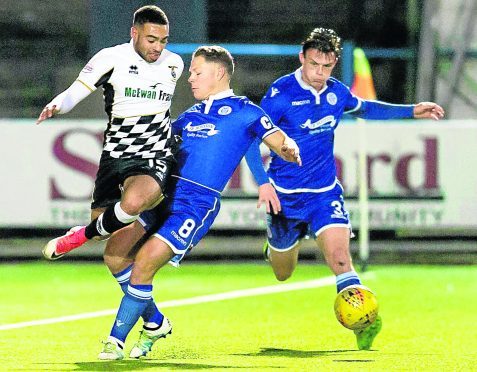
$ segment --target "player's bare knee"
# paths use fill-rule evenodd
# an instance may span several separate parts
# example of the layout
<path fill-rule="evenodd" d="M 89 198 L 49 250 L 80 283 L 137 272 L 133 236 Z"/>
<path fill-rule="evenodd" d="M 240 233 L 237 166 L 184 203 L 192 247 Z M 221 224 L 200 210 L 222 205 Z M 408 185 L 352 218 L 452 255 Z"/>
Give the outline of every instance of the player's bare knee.
<path fill-rule="evenodd" d="M 122 200 L 120 205 L 122 210 L 126 213 L 132 216 L 133 216 L 137 215 L 146 210 L 149 203 L 150 205 L 149 200 L 143 199 L 137 197 L 135 198 L 129 198 Z"/>
<path fill-rule="evenodd" d="M 120 272 L 133 263 L 133 260 L 115 255 L 104 253 L 103 255 L 103 259 L 106 265 L 111 272 L 114 273 Z"/>
<path fill-rule="evenodd" d="M 288 270 L 274 270 L 275 276 L 278 281 L 285 281 L 291 277 L 292 273 L 292 271 Z"/>

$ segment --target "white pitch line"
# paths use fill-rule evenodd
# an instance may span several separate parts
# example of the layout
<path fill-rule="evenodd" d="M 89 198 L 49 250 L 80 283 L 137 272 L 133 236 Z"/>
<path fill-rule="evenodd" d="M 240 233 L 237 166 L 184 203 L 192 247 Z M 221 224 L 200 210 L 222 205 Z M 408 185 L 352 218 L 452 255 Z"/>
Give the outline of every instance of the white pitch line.
<path fill-rule="evenodd" d="M 241 290 L 237 290 L 215 294 L 205 295 L 182 299 L 166 301 L 157 303 L 158 309 L 184 306 L 210 302 L 215 302 L 239 298 L 272 294 L 307 289 L 316 288 L 335 284 L 335 276 L 328 277 L 312 280 L 286 284 L 281 284 Z M 95 318 L 105 316 L 117 314 L 117 309 L 109 309 L 100 311 L 53 318 L 22 322 L 10 324 L 0 325 L 0 331 L 52 324 L 68 322 L 79 320 Z M 362 277 L 370 278 L 370 275 L 362 275 Z"/>

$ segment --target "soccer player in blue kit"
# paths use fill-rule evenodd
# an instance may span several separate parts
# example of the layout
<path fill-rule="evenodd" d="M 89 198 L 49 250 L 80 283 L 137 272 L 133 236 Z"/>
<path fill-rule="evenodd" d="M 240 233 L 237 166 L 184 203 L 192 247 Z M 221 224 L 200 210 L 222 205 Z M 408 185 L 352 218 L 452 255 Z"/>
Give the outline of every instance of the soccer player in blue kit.
<path fill-rule="evenodd" d="M 334 157 L 334 133 L 344 113 L 367 119 L 396 119 L 413 118 L 438 120 L 444 116 L 444 110 L 435 103 L 425 102 L 414 105 L 396 105 L 383 102 L 362 100 L 351 93 L 349 88 L 330 75 L 340 56 L 341 42 L 339 36 L 333 30 L 316 27 L 302 44 L 302 50 L 299 55 L 301 67 L 294 72 L 278 79 L 272 84 L 261 102 L 261 106 L 275 124 L 295 140 L 301 151 L 303 166 L 298 168 L 295 164 L 284 162 L 272 152 L 268 175 L 264 171 L 257 142 L 252 145 L 245 157 L 259 186 L 259 205 L 265 202 L 267 206 L 267 223 L 268 239 L 263 249 L 278 280 L 283 281 L 291 276 L 297 264 L 300 240 L 307 235 L 313 236 L 327 263 L 335 275 L 338 292 L 350 285 L 362 283 L 353 267 L 349 249 L 351 227 L 348 213 L 344 207 L 343 189 L 337 178 Z M 381 328 L 382 322 L 379 316 L 376 321 L 362 331 L 355 331 L 359 349 L 369 349 Z"/>
<path fill-rule="evenodd" d="M 285 160 L 301 165 L 298 147 L 283 131 L 276 127 L 262 110 L 245 97 L 235 96 L 229 85 L 234 68 L 233 58 L 228 51 L 218 46 L 201 46 L 194 52 L 191 64 L 189 81 L 195 98 L 202 101 L 180 115 L 173 125 L 173 131 L 182 136 L 183 140 L 177 159 L 177 168 L 172 174 L 172 185 L 166 190 L 169 195 L 156 209 L 142 213 L 137 221 L 119 231 L 108 241 L 105 253 L 105 262 L 125 292 L 109 337 L 98 359 L 116 360 L 124 358 L 123 346 L 127 336 L 141 315 L 145 321 L 139 340 L 131 350 L 130 357 L 137 358 L 147 355 L 155 341 L 171 333 L 172 327 L 169 321 L 157 308 L 152 298 L 152 281 L 156 272 L 169 261 L 177 265 L 187 252 L 206 234 L 219 211 L 221 194 L 228 180 L 253 141 L 258 138 Z M 147 231 L 152 234 L 136 253 L 131 254 L 131 249 Z"/>

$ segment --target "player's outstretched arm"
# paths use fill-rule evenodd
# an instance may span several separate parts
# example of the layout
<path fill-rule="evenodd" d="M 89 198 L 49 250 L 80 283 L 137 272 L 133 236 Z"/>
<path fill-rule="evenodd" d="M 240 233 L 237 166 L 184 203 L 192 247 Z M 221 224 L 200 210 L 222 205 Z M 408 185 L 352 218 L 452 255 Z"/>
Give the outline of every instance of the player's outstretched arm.
<path fill-rule="evenodd" d="M 262 141 L 258 139 L 254 141 L 245 155 L 246 162 L 257 184 L 259 185 L 258 190 L 257 210 L 264 204 L 266 207 L 266 212 L 270 214 L 271 213 L 278 214 L 281 210 L 281 205 L 273 185 L 271 184 L 263 166 L 262 159 L 259 146 Z"/>
<path fill-rule="evenodd" d="M 287 161 L 297 163 L 300 167 L 302 164 L 299 149 L 295 141 L 290 138 L 283 132 L 280 130 L 271 134 L 264 138 L 263 142 L 272 150 L 276 153 L 282 158 Z"/>
<path fill-rule="evenodd" d="M 433 102 L 422 102 L 415 105 L 413 110 L 414 118 L 419 119 L 428 119 L 439 120 L 443 118 L 445 114 L 445 112 L 443 108 L 437 104 Z"/>
<path fill-rule="evenodd" d="M 44 107 L 37 120 L 35 124 L 40 124 L 41 122 L 50 118 L 58 114 L 63 114 L 68 112 L 92 92 L 86 86 L 79 81 L 75 81 L 69 88 L 57 96 L 49 103 Z"/>

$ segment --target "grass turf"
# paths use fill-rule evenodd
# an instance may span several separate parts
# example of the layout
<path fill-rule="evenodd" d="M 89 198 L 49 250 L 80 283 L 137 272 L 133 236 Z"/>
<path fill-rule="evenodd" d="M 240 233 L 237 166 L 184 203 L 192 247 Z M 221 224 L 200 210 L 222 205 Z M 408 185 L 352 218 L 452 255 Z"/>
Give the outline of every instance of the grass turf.
<path fill-rule="evenodd" d="M 0 330 L 0 370 L 84 370 L 91 371 L 215 369 L 266 370 L 473 370 L 477 357 L 477 340 L 475 336 L 475 321 L 477 270 L 471 266 L 393 266 L 372 266 L 372 275 L 363 282 L 377 292 L 384 326 L 371 351 L 357 351 L 353 334 L 339 325 L 333 314 L 335 287 L 331 286 L 168 308 L 163 311 L 174 323 L 173 335 L 158 342 L 147 359 L 105 362 L 95 359 L 101 348 L 101 342 L 108 334 L 115 315 L 9 330 Z M 0 266 L 0 280 L 3 285 L 0 301 L 0 325 L 117 308 L 121 297 L 120 290 L 102 264 L 42 263 L 4 264 Z M 277 284 L 269 267 L 258 264 L 208 264 L 186 263 L 179 269 L 167 267 L 156 276 L 154 295 L 157 302 Z M 300 265 L 290 281 L 295 282 L 329 276 L 329 270 L 324 266 Z M 139 334 L 137 326 L 127 339 L 126 352 L 130 349 Z"/>

